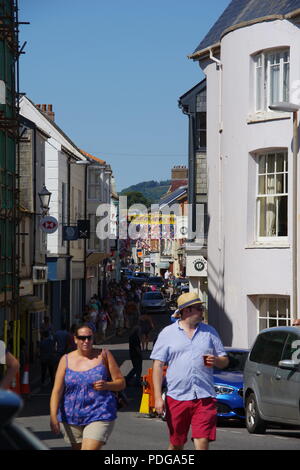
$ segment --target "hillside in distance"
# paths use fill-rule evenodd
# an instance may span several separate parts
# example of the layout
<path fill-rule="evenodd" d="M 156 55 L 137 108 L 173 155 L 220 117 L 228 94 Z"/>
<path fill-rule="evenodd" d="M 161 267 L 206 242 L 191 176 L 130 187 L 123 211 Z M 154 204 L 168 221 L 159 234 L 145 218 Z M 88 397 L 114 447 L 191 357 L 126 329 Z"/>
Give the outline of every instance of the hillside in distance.
<path fill-rule="evenodd" d="M 171 180 L 167 180 L 158 182 L 153 180 L 152 181 L 142 182 L 124 189 L 118 194 L 121 195 L 134 191 L 142 193 L 149 201 L 152 204 L 158 203 L 159 199 L 167 192 L 171 184 Z"/>

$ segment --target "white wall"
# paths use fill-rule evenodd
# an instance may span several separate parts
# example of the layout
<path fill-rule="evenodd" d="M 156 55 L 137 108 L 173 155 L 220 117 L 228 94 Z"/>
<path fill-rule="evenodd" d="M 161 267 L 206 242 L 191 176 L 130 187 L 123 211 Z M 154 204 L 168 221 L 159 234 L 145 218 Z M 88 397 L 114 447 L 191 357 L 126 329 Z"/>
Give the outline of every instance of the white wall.
<path fill-rule="evenodd" d="M 207 77 L 208 133 L 208 207 L 209 215 L 208 260 L 208 285 L 210 294 L 209 307 L 209 321 L 215 325 L 228 345 L 247 347 L 251 344 L 257 332 L 253 324 L 255 320 L 255 310 L 249 296 L 261 294 L 292 295 L 292 278 L 290 236 L 287 243 L 257 247 L 254 236 L 255 222 L 255 174 L 251 152 L 260 149 L 279 147 L 288 149 L 289 181 L 289 237 L 292 232 L 292 120 L 285 115 L 282 119 L 253 122 L 253 91 L 251 69 L 251 55 L 263 49 L 290 46 L 290 62 L 291 84 L 300 77 L 300 30 L 286 20 L 262 23 L 233 31 L 222 38 L 221 51 L 222 71 L 217 70 L 216 63 L 208 62 L 202 65 Z M 218 82 L 222 78 L 221 107 L 219 102 L 220 92 Z M 220 134 L 219 127 L 223 129 Z"/>

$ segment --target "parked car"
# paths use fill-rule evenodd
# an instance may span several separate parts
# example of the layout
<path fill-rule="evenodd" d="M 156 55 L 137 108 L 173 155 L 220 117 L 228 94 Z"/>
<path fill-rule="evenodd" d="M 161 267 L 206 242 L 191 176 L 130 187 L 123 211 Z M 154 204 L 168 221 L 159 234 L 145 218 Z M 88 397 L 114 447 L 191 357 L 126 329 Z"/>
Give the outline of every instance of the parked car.
<path fill-rule="evenodd" d="M 164 297 L 160 292 L 147 292 L 143 294 L 141 301 L 141 309 L 143 313 L 164 313 L 168 311 L 166 299 Z"/>
<path fill-rule="evenodd" d="M 20 411 L 22 409 L 23 403 L 20 397 L 11 391 L 0 390 L 0 450 L 49 450 L 36 436 L 26 429 L 14 422 L 14 418 Z"/>
<path fill-rule="evenodd" d="M 244 398 L 246 418 L 246 425 L 249 433 L 263 433 L 271 423 L 300 426 L 300 412 L 299 408 L 300 398 L 300 327 L 275 327 L 261 331 L 257 337 L 246 362 L 244 372 Z"/>
<path fill-rule="evenodd" d="M 133 283 L 139 285 L 141 285 L 147 282 L 150 275 L 150 273 L 144 272 L 135 272 L 131 274 L 133 275 L 127 278 Z"/>
<path fill-rule="evenodd" d="M 225 347 L 229 360 L 229 365 L 224 369 L 214 368 L 214 375 L 213 373 L 217 402 L 217 416 L 221 419 L 237 419 L 244 420 L 245 416 L 243 398 L 243 370 L 249 351 L 250 350 L 244 349 L 231 348 Z"/>
<path fill-rule="evenodd" d="M 122 277 L 126 279 L 132 276 L 133 274 L 132 270 L 128 268 L 121 268 L 120 271 Z"/>
<path fill-rule="evenodd" d="M 152 286 L 156 286 L 154 287 L 160 288 L 164 286 L 164 281 L 162 277 L 158 276 L 151 276 L 146 280 L 147 285 Z"/>
<path fill-rule="evenodd" d="M 184 278 L 176 278 L 174 281 L 174 286 L 175 292 L 179 295 L 186 292 L 189 292 L 189 280 Z"/>

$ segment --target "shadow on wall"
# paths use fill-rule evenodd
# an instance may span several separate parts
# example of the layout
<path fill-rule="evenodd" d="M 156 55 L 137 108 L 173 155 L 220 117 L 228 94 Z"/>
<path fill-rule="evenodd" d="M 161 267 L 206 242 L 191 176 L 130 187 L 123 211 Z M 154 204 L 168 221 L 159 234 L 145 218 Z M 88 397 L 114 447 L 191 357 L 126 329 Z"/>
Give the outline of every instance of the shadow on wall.
<path fill-rule="evenodd" d="M 225 347 L 226 346 L 232 346 L 233 334 L 232 322 L 226 312 L 224 307 L 225 291 L 224 285 L 225 271 L 225 265 L 224 261 L 225 253 L 225 242 L 224 240 L 222 253 L 223 253 L 222 259 L 218 271 L 215 267 L 208 259 L 209 272 L 210 270 L 209 277 L 208 304 L 208 323 L 216 329 L 220 336 Z"/>

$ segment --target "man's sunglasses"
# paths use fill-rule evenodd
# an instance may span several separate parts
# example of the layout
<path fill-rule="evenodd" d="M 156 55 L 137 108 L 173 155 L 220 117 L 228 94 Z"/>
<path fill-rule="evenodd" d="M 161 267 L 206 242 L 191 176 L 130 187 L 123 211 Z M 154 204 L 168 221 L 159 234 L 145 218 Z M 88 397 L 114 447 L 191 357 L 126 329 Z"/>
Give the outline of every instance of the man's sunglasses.
<path fill-rule="evenodd" d="M 200 305 L 194 305 L 191 307 L 199 311 L 203 311 L 203 307 Z"/>
<path fill-rule="evenodd" d="M 77 338 L 78 339 L 82 341 L 89 340 L 87 341 L 91 341 L 93 337 L 94 336 L 91 335 L 87 336 L 76 336 Z"/>

